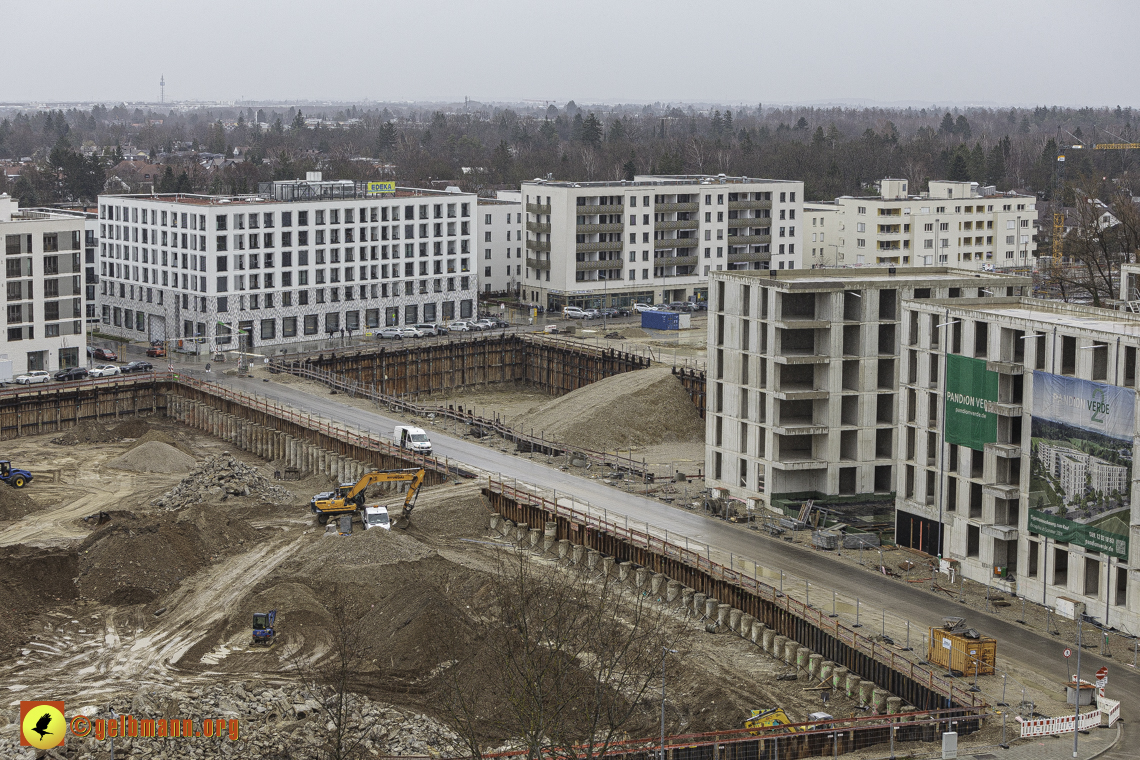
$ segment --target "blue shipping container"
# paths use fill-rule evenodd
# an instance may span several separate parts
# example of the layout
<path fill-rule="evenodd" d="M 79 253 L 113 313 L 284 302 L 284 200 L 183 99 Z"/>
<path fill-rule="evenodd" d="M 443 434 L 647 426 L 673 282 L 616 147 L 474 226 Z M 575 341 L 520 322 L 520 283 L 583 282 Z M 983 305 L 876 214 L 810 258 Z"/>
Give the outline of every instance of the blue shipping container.
<path fill-rule="evenodd" d="M 676 312 L 664 311 L 645 311 L 641 313 L 642 320 L 641 325 L 643 329 L 668 330 L 680 330 L 680 314 Z"/>

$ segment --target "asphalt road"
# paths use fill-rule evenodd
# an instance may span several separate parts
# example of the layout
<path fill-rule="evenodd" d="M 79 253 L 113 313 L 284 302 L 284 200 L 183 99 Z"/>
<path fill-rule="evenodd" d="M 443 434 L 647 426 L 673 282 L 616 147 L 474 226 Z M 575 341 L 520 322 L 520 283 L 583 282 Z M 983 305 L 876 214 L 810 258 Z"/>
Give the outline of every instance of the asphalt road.
<path fill-rule="evenodd" d="M 794 574 L 818 586 L 836 590 L 841 595 L 860 598 L 873 607 L 890 609 L 891 614 L 909 619 L 915 628 L 941 624 L 942 616 L 962 614 L 961 607 L 926 592 L 870 573 L 852 573 L 850 567 L 818 552 L 742 530 L 724 522 L 609 487 L 599 481 L 584 478 L 435 430 L 431 435 L 436 455 L 453 458 L 480 469 L 576 496 L 614 515 L 626 515 L 631 522 L 649 522 L 660 528 L 709 544 L 727 553 Z M 971 608 L 969 622 L 999 640 L 999 656 L 1063 684 L 1069 674 L 1060 652 L 1065 643 Z M 342 423 L 389 437 L 400 420 L 339 403 L 336 397 L 311 394 L 297 388 L 249 379 L 226 378 L 225 385 L 263 395 Z M 1122 697 L 1121 715 L 1128 723 L 1140 717 L 1140 674 L 1119 660 L 1105 659 L 1087 649 L 1082 656 L 1082 673 L 1091 673 L 1104 664 L 1110 668 L 1110 692 Z M 1140 758 L 1140 749 L 1129 747 L 1129 730 L 1106 758 Z M 1012 702 L 1020 696 L 1011 692 L 1008 699 Z"/>

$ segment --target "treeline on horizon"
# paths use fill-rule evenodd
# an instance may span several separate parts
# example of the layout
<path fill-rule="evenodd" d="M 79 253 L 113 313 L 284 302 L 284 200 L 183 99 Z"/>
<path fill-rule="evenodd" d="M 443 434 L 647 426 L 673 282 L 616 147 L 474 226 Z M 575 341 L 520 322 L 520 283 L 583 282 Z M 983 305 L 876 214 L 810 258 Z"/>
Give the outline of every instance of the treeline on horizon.
<path fill-rule="evenodd" d="M 1077 193 L 1107 197 L 1127 185 L 1139 159 L 1132 150 L 1093 151 L 1093 143 L 1137 140 L 1133 108 L 898 108 L 730 107 L 701 110 L 663 105 L 579 107 L 572 101 L 562 106 L 511 108 L 468 103 L 447 107 L 396 105 L 305 110 L 296 107 L 204 108 L 163 112 L 120 107 L 8 113 L 0 122 L 0 159 L 33 161 L 14 182 L 0 176 L 0 190 L 12 193 L 24 205 L 93 200 L 97 193 L 138 191 L 128 183 L 108 182 L 127 147 L 140 151 L 167 167 L 156 190 L 242 194 L 256 191 L 258 181 L 302 178 L 307 170 L 322 170 L 328 178 L 368 180 L 393 177 L 408 187 L 452 184 L 486 195 L 536 177 L 578 181 L 631 179 L 637 174 L 725 174 L 803 180 L 807 200 L 829 200 L 842 195 L 871 195 L 878 178 L 902 177 L 918 192 L 932 179 L 964 180 L 1052 198 L 1059 145 L 1066 156 L 1060 199 L 1070 206 Z M 244 161 L 210 171 L 201 165 L 198 151 L 231 156 L 238 147 Z M 1066 148 L 1080 141 L 1090 146 L 1082 151 Z M 315 117 L 330 123 L 306 126 Z"/>

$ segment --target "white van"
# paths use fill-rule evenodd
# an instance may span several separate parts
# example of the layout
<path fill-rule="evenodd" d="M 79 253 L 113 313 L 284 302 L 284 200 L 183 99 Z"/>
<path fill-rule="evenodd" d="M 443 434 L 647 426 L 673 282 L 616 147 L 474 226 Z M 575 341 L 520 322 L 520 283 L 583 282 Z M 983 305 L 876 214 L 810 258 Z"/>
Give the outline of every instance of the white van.
<path fill-rule="evenodd" d="M 385 506 L 371 506 L 364 509 L 361 515 L 363 525 L 365 530 L 367 530 L 378 527 L 387 530 L 391 530 L 391 526 L 389 514 Z"/>
<path fill-rule="evenodd" d="M 394 433 L 394 439 L 398 446 L 411 450 L 416 453 L 427 455 L 431 455 L 432 451 L 432 445 L 425 432 L 422 428 L 411 426 L 396 426 Z"/>

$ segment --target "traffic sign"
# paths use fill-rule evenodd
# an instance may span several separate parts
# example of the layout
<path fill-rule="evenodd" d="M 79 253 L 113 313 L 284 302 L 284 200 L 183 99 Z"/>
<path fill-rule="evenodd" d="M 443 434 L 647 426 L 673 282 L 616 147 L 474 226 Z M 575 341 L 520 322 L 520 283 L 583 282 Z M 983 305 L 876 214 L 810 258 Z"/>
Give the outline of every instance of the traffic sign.
<path fill-rule="evenodd" d="M 1108 675 L 1108 671 L 1107 667 L 1100 667 L 1096 672 L 1096 677 L 1099 679 L 1107 679 Z"/>
<path fill-rule="evenodd" d="M 1064 651 L 1064 657 L 1066 658 L 1070 658 L 1072 653 L 1070 648 L 1065 648 Z"/>

